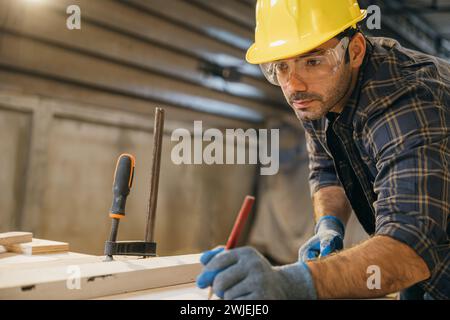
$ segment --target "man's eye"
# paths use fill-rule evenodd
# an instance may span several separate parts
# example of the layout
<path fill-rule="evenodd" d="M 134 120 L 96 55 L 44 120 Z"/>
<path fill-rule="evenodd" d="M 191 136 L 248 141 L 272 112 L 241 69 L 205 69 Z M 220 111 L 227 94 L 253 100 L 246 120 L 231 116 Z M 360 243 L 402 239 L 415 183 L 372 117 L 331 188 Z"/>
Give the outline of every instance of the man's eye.
<path fill-rule="evenodd" d="M 286 72 L 288 68 L 288 67 L 286 63 L 279 63 L 275 65 L 275 70 L 278 72 Z"/>
<path fill-rule="evenodd" d="M 322 60 L 318 59 L 309 59 L 306 61 L 306 65 L 309 66 L 313 67 L 318 66 L 322 64 Z"/>

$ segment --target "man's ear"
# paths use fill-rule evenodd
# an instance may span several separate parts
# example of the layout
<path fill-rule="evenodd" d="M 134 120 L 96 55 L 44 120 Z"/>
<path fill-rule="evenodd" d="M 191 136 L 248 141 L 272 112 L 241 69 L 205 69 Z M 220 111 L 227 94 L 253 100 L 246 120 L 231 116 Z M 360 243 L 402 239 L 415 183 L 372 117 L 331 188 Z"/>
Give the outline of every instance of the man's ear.
<path fill-rule="evenodd" d="M 359 32 L 355 34 L 351 41 L 349 45 L 350 63 L 352 68 L 358 68 L 362 65 L 366 51 L 366 41 L 364 36 Z"/>

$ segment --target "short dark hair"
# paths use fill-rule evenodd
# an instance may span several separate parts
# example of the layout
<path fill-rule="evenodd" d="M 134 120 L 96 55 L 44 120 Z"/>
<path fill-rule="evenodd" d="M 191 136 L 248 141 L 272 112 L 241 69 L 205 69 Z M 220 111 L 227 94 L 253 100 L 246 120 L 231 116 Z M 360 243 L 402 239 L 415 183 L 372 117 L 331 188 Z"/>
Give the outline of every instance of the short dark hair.
<path fill-rule="evenodd" d="M 352 25 L 352 27 L 348 28 L 336 36 L 339 40 L 341 40 L 345 37 L 349 37 L 351 39 L 358 33 L 362 33 L 362 31 L 359 27 L 358 24 L 355 29 Z"/>
<path fill-rule="evenodd" d="M 350 40 L 351 41 L 354 36 L 358 33 L 362 33 L 364 35 L 358 24 L 355 29 L 352 25 L 352 27 L 348 28 L 336 36 L 336 37 L 338 40 L 342 40 L 343 38 L 348 37 Z M 345 56 L 345 62 L 346 64 L 350 62 L 350 57 L 348 49 L 348 47 Z"/>

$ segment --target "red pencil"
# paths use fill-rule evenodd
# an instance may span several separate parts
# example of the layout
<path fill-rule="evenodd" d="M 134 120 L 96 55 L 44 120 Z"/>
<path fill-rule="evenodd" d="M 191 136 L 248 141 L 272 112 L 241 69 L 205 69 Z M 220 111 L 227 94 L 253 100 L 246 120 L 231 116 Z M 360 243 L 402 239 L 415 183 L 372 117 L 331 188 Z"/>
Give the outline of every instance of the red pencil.
<path fill-rule="evenodd" d="M 249 214 L 252 208 L 255 198 L 252 196 L 246 196 L 236 219 L 231 233 L 227 241 L 225 249 L 227 250 L 235 248 L 238 241 L 240 235 L 247 220 Z M 212 287 L 210 287 L 208 296 L 208 300 L 210 300 L 213 294 Z"/>
<path fill-rule="evenodd" d="M 253 205 L 255 198 L 252 196 L 246 196 L 243 203 L 241 208 L 237 217 L 231 233 L 229 237 L 226 245 L 226 249 L 230 249 L 235 248 L 240 235 Z"/>

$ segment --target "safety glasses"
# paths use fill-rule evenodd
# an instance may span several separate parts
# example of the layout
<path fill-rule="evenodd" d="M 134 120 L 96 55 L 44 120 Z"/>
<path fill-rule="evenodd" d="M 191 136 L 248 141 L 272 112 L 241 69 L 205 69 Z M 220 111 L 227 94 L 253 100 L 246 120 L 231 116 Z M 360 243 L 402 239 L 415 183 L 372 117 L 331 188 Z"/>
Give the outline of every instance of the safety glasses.
<path fill-rule="evenodd" d="M 288 82 L 293 74 L 307 83 L 320 82 L 332 75 L 338 70 L 339 66 L 342 62 L 348 47 L 350 41 L 348 37 L 345 37 L 333 48 L 309 54 L 303 55 L 293 58 L 266 63 L 260 65 L 261 70 L 269 82 L 277 86 L 281 86 Z"/>

